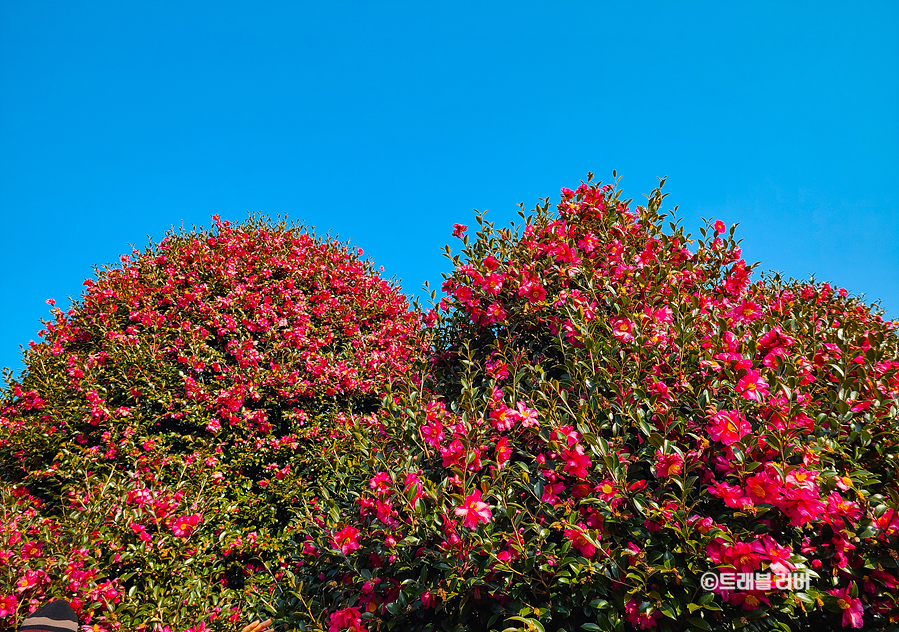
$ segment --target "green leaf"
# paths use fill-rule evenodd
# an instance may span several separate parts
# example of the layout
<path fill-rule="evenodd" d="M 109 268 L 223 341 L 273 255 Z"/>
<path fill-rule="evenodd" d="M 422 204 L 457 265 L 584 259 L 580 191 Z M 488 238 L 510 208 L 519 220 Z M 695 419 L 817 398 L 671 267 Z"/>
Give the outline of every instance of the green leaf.
<path fill-rule="evenodd" d="M 688 619 L 688 623 L 692 626 L 696 627 L 702 630 L 708 631 L 712 629 L 707 622 L 703 619 L 694 617 Z"/>

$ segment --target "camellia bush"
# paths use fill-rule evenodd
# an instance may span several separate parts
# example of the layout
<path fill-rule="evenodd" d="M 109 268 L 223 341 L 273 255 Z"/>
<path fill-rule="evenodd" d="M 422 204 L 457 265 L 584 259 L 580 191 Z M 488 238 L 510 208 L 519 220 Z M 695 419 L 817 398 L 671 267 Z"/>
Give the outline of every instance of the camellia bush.
<path fill-rule="evenodd" d="M 899 350 L 895 324 L 840 288 L 754 275 L 730 229 L 719 221 L 703 226 L 695 239 L 662 212 L 661 187 L 634 208 L 614 187 L 590 180 L 574 191 L 564 189 L 556 212 L 542 204 L 515 229 L 498 229 L 479 215 L 477 235 L 455 226 L 463 247 L 443 285 L 444 296 L 428 317 L 433 350 L 423 382 L 397 384 L 374 418 L 355 417 L 356 444 L 368 455 L 348 477 L 343 493 L 327 498 L 325 510 L 296 536 L 302 573 L 287 577 L 299 590 L 287 609 L 294 624 L 338 630 L 745 630 L 894 629 L 899 621 L 899 487 L 897 481 Z"/>
<path fill-rule="evenodd" d="M 172 632 L 233 629 L 251 615 L 272 613 L 281 630 L 740 630 L 895 629 L 899 622 L 899 491 L 896 456 L 899 437 L 899 341 L 896 324 L 842 289 L 755 274 L 742 257 L 733 227 L 708 222 L 694 238 L 662 210 L 661 184 L 639 207 L 591 177 L 553 209 L 545 202 L 514 227 L 498 229 L 479 214 L 476 236 L 456 225 L 462 247 L 431 311 L 423 315 L 346 246 L 318 240 L 299 228 L 253 219 L 237 228 L 218 220 L 212 230 L 177 234 L 100 272 L 68 314 L 57 311 L 41 342 L 27 351 L 22 378 L 10 381 L 0 412 L 0 620 L 12 627 L 49 595 L 71 598 L 92 629 Z"/>
<path fill-rule="evenodd" d="M 100 270 L 68 312 L 57 309 L 42 333 L 43 341 L 26 350 L 22 378 L 10 380 L 0 400 L 0 628 L 11 629 L 49 596 L 69 599 L 91 631 L 232 629 L 250 616 L 277 611 L 278 583 L 289 563 L 291 535 L 316 501 L 316 490 L 338 484 L 332 461 L 353 453 L 344 430 L 346 416 L 377 411 L 386 388 L 423 357 L 420 315 L 396 288 L 346 245 L 318 239 L 301 227 L 254 217 L 237 227 L 215 217 L 213 229 L 171 233 L 160 243 L 122 257 L 120 264 Z"/>

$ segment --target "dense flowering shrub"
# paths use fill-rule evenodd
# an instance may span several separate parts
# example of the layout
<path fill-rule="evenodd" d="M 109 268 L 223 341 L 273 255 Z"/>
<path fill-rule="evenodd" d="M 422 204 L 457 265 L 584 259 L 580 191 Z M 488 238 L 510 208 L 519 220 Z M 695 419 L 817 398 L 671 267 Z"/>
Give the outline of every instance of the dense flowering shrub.
<path fill-rule="evenodd" d="M 300 563 L 284 579 L 298 589 L 284 604 L 294 624 L 339 630 L 479 630 L 511 628 L 570 630 L 699 630 L 894 629 L 899 622 L 899 486 L 897 480 L 899 353 L 895 324 L 842 289 L 768 276 L 753 279 L 754 266 L 744 261 L 732 227 L 708 223 L 695 239 L 660 212 L 664 196 L 659 187 L 644 206 L 631 207 L 615 188 L 591 180 L 574 191 L 564 189 L 556 213 L 544 203 L 517 228 L 498 229 L 479 215 L 477 236 L 470 240 L 463 225 L 454 227 L 464 246 L 443 286 L 444 295 L 427 317 L 434 338 L 425 382 L 396 386 L 379 413 L 352 416 L 352 431 L 367 456 L 295 536 Z"/>
<path fill-rule="evenodd" d="M 65 313 L 55 308 L 39 342 L 26 351 L 24 374 L 9 383 L 0 400 L 0 628 L 13 625 L 50 595 L 73 599 L 84 620 L 99 631 L 120 629 L 229 629 L 256 609 L 276 610 L 278 582 L 288 564 L 289 535 L 320 495 L 339 485 L 343 472 L 332 463 L 350 466 L 355 453 L 345 416 L 375 412 L 390 381 L 405 376 L 422 351 L 421 319 L 398 290 L 346 245 L 318 239 L 296 226 L 255 217 L 236 227 L 216 217 L 213 229 L 171 233 L 160 243 L 132 253 L 86 282 L 85 294 Z"/>
<path fill-rule="evenodd" d="M 616 188 L 589 180 L 555 207 L 543 203 L 517 227 L 497 229 L 480 215 L 474 239 L 456 224 L 463 248 L 422 331 L 418 312 L 351 251 L 288 226 L 252 220 L 238 228 L 217 220 L 214 230 L 178 234 L 99 273 L 74 308 L 47 324 L 43 342 L 26 352 L 26 372 L 4 392 L 0 414 L 0 625 L 12 626 L 49 594 L 72 598 L 91 630 L 195 631 L 227 628 L 261 608 L 273 613 L 286 630 L 702 630 L 893 629 L 899 622 L 899 496 L 896 456 L 899 433 L 899 344 L 895 324 L 842 289 L 752 274 L 730 229 L 719 221 L 705 225 L 695 240 L 663 213 L 661 187 L 633 209 Z M 810 578 L 809 586 L 765 584 L 789 574 Z"/>

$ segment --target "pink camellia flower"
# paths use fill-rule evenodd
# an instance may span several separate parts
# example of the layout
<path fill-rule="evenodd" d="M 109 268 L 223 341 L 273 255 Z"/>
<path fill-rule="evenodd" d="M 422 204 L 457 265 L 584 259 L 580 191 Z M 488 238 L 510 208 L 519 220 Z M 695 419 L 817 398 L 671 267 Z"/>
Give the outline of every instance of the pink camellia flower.
<path fill-rule="evenodd" d="M 30 541 L 23 544 L 21 548 L 21 558 L 24 560 L 35 557 L 41 557 L 43 553 L 43 543 L 32 541 Z"/>
<path fill-rule="evenodd" d="M 818 475 L 818 473 L 801 468 L 790 471 L 785 478 L 787 486 L 794 486 L 800 488 L 805 488 L 813 491 L 817 493 L 818 489 L 817 484 L 814 482 Z"/>
<path fill-rule="evenodd" d="M 369 481 L 369 487 L 375 491 L 376 495 L 382 495 L 389 492 L 392 481 L 389 474 L 385 472 L 379 472 Z"/>
<path fill-rule="evenodd" d="M 769 562 L 769 571 L 777 575 L 787 575 L 791 571 L 796 568 L 790 561 L 792 554 L 792 550 L 787 546 L 781 546 L 769 535 L 765 535 L 753 543 L 753 549 Z"/>
<path fill-rule="evenodd" d="M 468 496 L 463 501 L 461 506 L 454 508 L 455 515 L 463 518 L 463 525 L 473 530 L 477 528 L 479 520 L 485 524 L 490 522 L 492 515 L 488 504 L 482 501 L 480 490 L 476 489 Z"/>
<path fill-rule="evenodd" d="M 47 580 L 47 574 L 43 571 L 32 571 L 28 570 L 15 584 L 16 588 L 16 592 L 22 593 L 41 585 Z"/>
<path fill-rule="evenodd" d="M 880 536 L 886 538 L 891 537 L 899 533 L 899 512 L 894 509 L 888 509 L 886 512 L 874 518 L 874 523 L 880 531 Z"/>
<path fill-rule="evenodd" d="M 362 625 L 361 613 L 359 607 L 349 607 L 337 611 L 330 615 L 328 632 L 341 632 L 345 631 L 354 632 L 363 632 L 367 629 Z"/>
<path fill-rule="evenodd" d="M 518 412 L 520 426 L 524 428 L 539 427 L 538 414 L 536 410 L 528 408 L 524 402 L 517 402 L 517 414 Z"/>
<path fill-rule="evenodd" d="M 828 498 L 828 503 L 827 512 L 829 516 L 838 515 L 844 516 L 851 522 L 858 520 L 862 514 L 860 506 L 856 503 L 843 498 L 837 491 L 833 491 Z"/>
<path fill-rule="evenodd" d="M 146 532 L 146 528 L 142 525 L 134 523 L 130 523 L 130 527 L 134 534 L 138 536 L 141 541 L 146 542 L 152 542 L 152 537 Z"/>
<path fill-rule="evenodd" d="M 482 283 L 482 289 L 487 293 L 496 296 L 501 292 L 504 283 L 505 277 L 503 274 L 494 273 L 496 274 L 490 274 L 485 277 Z"/>
<path fill-rule="evenodd" d="M 657 627 L 657 619 L 663 615 L 657 609 L 649 613 L 640 609 L 640 604 L 632 597 L 626 605 L 626 620 L 633 626 L 645 630 Z"/>
<path fill-rule="evenodd" d="M 806 488 L 793 488 L 785 491 L 781 499 L 776 501 L 776 505 L 780 510 L 789 515 L 793 526 L 801 527 L 807 523 L 820 519 L 825 511 L 825 506 L 820 500 L 817 491 Z"/>
<path fill-rule="evenodd" d="M 358 541 L 359 530 L 354 527 L 347 525 L 335 533 L 333 537 L 333 541 L 335 546 L 340 549 L 345 556 L 361 547 Z"/>
<path fill-rule="evenodd" d="M 582 250 L 587 253 L 592 253 L 596 249 L 599 244 L 599 241 L 595 235 L 592 234 L 588 234 L 578 241 L 578 247 Z"/>
<path fill-rule="evenodd" d="M 762 361 L 763 365 L 771 369 L 776 369 L 780 361 L 782 363 L 787 356 L 787 351 L 782 347 L 774 347 L 767 353 Z"/>
<path fill-rule="evenodd" d="M 507 314 L 503 306 L 500 302 L 495 301 L 487 307 L 486 313 L 488 322 L 490 324 L 500 322 L 506 319 Z"/>
<path fill-rule="evenodd" d="M 755 504 L 768 503 L 772 504 L 780 498 L 781 490 L 781 485 L 780 481 L 772 477 L 766 472 L 762 472 L 747 479 L 746 484 L 746 496 Z"/>
<path fill-rule="evenodd" d="M 436 597 L 428 591 L 424 591 L 420 597 L 421 602 L 424 609 L 433 609 L 436 605 Z"/>
<path fill-rule="evenodd" d="M 509 376 L 508 365 L 504 362 L 495 359 L 487 361 L 486 366 L 487 374 L 494 379 L 498 381 L 502 381 L 508 379 Z"/>
<path fill-rule="evenodd" d="M 171 526 L 172 533 L 175 537 L 186 538 L 190 536 L 195 528 L 201 521 L 201 517 L 198 513 L 193 515 L 181 516 L 174 520 Z"/>
<path fill-rule="evenodd" d="M 712 440 L 719 441 L 726 445 L 730 445 L 739 441 L 747 434 L 751 431 L 751 426 L 743 414 L 735 410 L 729 411 L 719 411 L 713 415 L 710 423 L 708 427 L 709 435 Z"/>
<path fill-rule="evenodd" d="M 446 447 L 440 447 L 440 452 L 443 460 L 442 463 L 443 467 L 448 468 L 457 465 L 461 465 L 460 461 L 465 451 L 464 447 L 459 439 L 454 439 L 450 445 Z"/>
<path fill-rule="evenodd" d="M 863 624 L 863 615 L 864 607 L 860 599 L 851 597 L 850 588 L 829 590 L 831 591 L 826 591 L 837 599 L 837 605 L 842 611 L 842 627 L 862 628 Z"/>
<path fill-rule="evenodd" d="M 675 475 L 683 474 L 683 469 L 684 461 L 683 456 L 677 453 L 663 454 L 660 450 L 656 452 L 655 475 L 659 478 L 666 478 Z"/>
<path fill-rule="evenodd" d="M 739 395 L 748 400 L 760 402 L 768 395 L 768 388 L 769 386 L 758 371 L 748 370 L 746 374 L 737 383 L 737 391 Z"/>
<path fill-rule="evenodd" d="M 0 596 L 0 619 L 4 618 L 15 613 L 18 601 L 17 597 L 14 595 L 7 595 L 3 596 Z"/>
<path fill-rule="evenodd" d="M 775 327 L 768 331 L 759 338 L 757 345 L 758 349 L 762 351 L 772 348 L 779 347 L 790 347 L 794 345 L 796 341 L 793 337 L 786 335 L 779 327 Z"/>
<path fill-rule="evenodd" d="M 541 501 L 553 505 L 558 505 L 561 501 L 559 494 L 565 490 L 565 483 L 560 481 L 560 482 L 551 483 L 544 486 L 543 492 L 541 497 Z"/>
<path fill-rule="evenodd" d="M 422 485 L 418 476 L 412 472 L 406 474 L 404 481 L 404 492 L 409 503 L 409 505 L 414 507 L 415 503 L 423 496 Z"/>
<path fill-rule="evenodd" d="M 546 297 L 546 291 L 539 283 L 533 282 L 528 282 L 521 285 L 518 292 L 520 297 L 526 298 L 531 302 L 538 302 L 543 301 Z"/>
<path fill-rule="evenodd" d="M 605 479 L 596 485 L 595 492 L 599 498 L 606 501 L 610 501 L 619 495 L 619 490 L 614 482 L 608 479 Z"/>
<path fill-rule="evenodd" d="M 580 434 L 571 426 L 563 426 L 552 432 L 552 438 L 558 440 L 565 439 L 568 447 L 574 446 L 580 440 Z"/>
<path fill-rule="evenodd" d="M 500 403 L 497 408 L 491 411 L 490 416 L 491 423 L 493 427 L 500 431 L 507 431 L 511 429 L 518 416 L 515 410 L 507 407 L 503 404 Z"/>
<path fill-rule="evenodd" d="M 742 509 L 749 505 L 751 501 L 743 495 L 743 491 L 740 487 L 721 482 L 710 485 L 708 489 L 711 494 L 724 500 L 726 505 L 732 508 L 738 509 Z"/>
<path fill-rule="evenodd" d="M 618 317 L 612 321 L 612 330 L 613 336 L 622 342 L 627 343 L 634 340 L 634 336 L 633 332 L 634 328 L 634 323 L 626 318 Z"/>
<path fill-rule="evenodd" d="M 734 320 L 735 323 L 749 323 L 762 317 L 762 310 L 758 304 L 749 300 L 743 300 L 743 302 L 732 309 L 727 315 Z"/>
<path fill-rule="evenodd" d="M 496 461 L 500 468 L 510 459 L 512 451 L 507 437 L 503 437 L 496 443 L 495 454 Z"/>
<path fill-rule="evenodd" d="M 455 288 L 454 293 L 455 297 L 464 303 L 468 303 L 474 301 L 474 295 L 471 288 L 463 285 Z"/>
<path fill-rule="evenodd" d="M 717 220 L 714 225 L 714 229 L 716 234 L 720 234 L 724 232 L 726 228 L 724 223 L 720 220 Z"/>
<path fill-rule="evenodd" d="M 762 558 L 755 550 L 752 543 L 742 542 L 738 541 L 723 550 L 723 559 L 734 567 L 737 572 L 745 573 L 749 573 L 759 568 L 762 560 Z"/>
<path fill-rule="evenodd" d="M 457 238 L 461 238 L 467 230 L 467 226 L 457 223 L 453 225 L 453 229 L 452 236 Z"/>
<path fill-rule="evenodd" d="M 713 528 L 714 522 L 711 517 L 707 517 L 701 518 L 699 515 L 693 514 L 687 520 L 688 524 L 692 525 L 696 530 L 703 534 L 705 534 Z"/>
<path fill-rule="evenodd" d="M 592 464 L 591 459 L 585 454 L 584 449 L 580 444 L 575 444 L 574 446 L 562 451 L 561 456 L 565 461 L 565 465 L 563 471 L 580 479 L 587 478 L 587 470 Z"/>
<path fill-rule="evenodd" d="M 583 522 L 579 522 L 577 528 L 565 529 L 564 534 L 567 539 L 572 542 L 573 546 L 578 549 L 583 556 L 589 559 L 595 555 L 597 548 L 590 542 L 585 533 L 586 527 Z"/>
<path fill-rule="evenodd" d="M 430 424 L 426 424 L 421 427 L 421 433 L 426 444 L 432 447 L 438 447 L 444 438 L 445 436 L 442 423 L 436 421 Z"/>

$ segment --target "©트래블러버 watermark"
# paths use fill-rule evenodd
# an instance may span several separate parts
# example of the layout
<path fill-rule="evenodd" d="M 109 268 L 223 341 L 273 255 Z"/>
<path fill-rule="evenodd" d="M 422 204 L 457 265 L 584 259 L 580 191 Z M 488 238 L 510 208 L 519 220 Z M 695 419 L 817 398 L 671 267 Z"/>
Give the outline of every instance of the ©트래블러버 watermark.
<path fill-rule="evenodd" d="M 723 571 L 724 572 L 706 572 L 701 577 L 701 587 L 707 591 L 724 590 L 744 590 L 748 591 L 757 590 L 806 590 L 810 585 L 810 575 L 808 571 L 797 571 L 786 574 L 778 574 L 767 572 L 743 573 Z"/>

